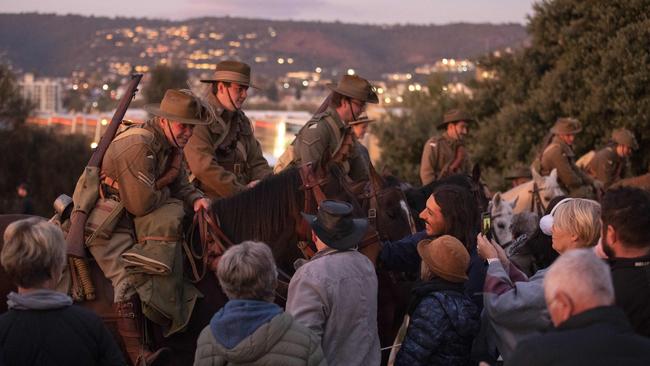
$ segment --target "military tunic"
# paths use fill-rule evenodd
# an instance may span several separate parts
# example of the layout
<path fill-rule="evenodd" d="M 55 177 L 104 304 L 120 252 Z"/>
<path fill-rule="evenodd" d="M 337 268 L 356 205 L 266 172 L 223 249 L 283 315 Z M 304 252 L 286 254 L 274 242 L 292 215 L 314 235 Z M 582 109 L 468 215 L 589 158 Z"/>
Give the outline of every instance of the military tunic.
<path fill-rule="evenodd" d="M 612 144 L 596 152 L 586 168 L 587 173 L 594 179 L 598 180 L 603 183 L 605 189 L 609 188 L 613 184 L 623 178 L 627 175 L 627 159 L 622 158 L 615 152 L 615 144 Z"/>
<path fill-rule="evenodd" d="M 217 198 L 228 197 L 244 190 L 247 184 L 253 181 L 262 179 L 268 175 L 272 174 L 272 170 L 264 157 L 259 143 L 254 136 L 251 122 L 242 111 L 230 112 L 222 107 L 213 95 L 208 97 L 208 101 L 215 106 L 219 115 L 217 120 L 209 125 L 200 125 L 195 127 L 193 134 L 184 149 L 185 158 L 191 173 L 198 182 L 198 187 L 211 198 Z"/>
<path fill-rule="evenodd" d="M 568 192 L 571 197 L 593 198 L 594 194 L 592 189 L 593 179 L 576 166 L 575 161 L 575 154 L 570 146 L 563 141 L 560 137 L 554 136 L 550 144 L 544 150 L 541 156 L 535 166 L 541 174 L 546 176 L 550 174 L 553 169 L 557 169 L 558 182 L 563 189 Z"/>
<path fill-rule="evenodd" d="M 176 331 L 184 327 L 189 319 L 193 305 L 200 293 L 193 288 L 183 287 L 181 252 L 182 222 L 186 212 L 191 212 L 195 201 L 203 197 L 202 193 L 189 183 L 188 176 L 182 165 L 178 175 L 169 185 L 156 189 L 156 181 L 167 169 L 168 160 L 176 153 L 181 154 L 169 142 L 154 119 L 141 126 L 133 126 L 117 135 L 107 150 L 102 162 L 102 189 L 105 195 L 121 202 L 128 214 L 123 215 L 110 237 L 98 236 L 88 244 L 88 248 L 107 278 L 113 283 L 115 302 L 123 301 L 138 293 L 143 303 L 153 305 L 143 308 L 146 316 L 170 325 L 170 331 Z M 129 254 L 139 258 L 145 258 L 145 262 L 157 264 L 153 277 L 151 271 L 126 259 Z M 152 317 L 152 309 L 156 309 L 156 316 Z M 151 292 L 153 288 L 157 289 L 156 293 Z"/>
<path fill-rule="evenodd" d="M 422 184 L 425 185 L 450 175 L 460 173 L 471 174 L 471 169 L 469 159 L 465 156 L 457 170 L 451 169 L 451 165 L 456 157 L 456 149 L 464 146 L 462 141 L 451 139 L 446 132 L 439 136 L 435 136 L 428 139 L 424 145 L 421 159 L 420 174 Z"/>
<path fill-rule="evenodd" d="M 319 163 L 325 151 L 332 155 L 336 152 L 340 145 L 348 127 L 340 118 L 336 110 L 330 107 L 324 112 L 313 116 L 311 120 L 307 122 L 299 132 L 293 144 L 294 153 L 293 164 L 298 165 L 308 162 Z M 355 141 L 347 161 L 344 165 L 344 168 L 351 179 L 355 181 L 368 180 L 369 170 L 366 160 L 361 156 L 358 146 L 360 143 L 355 139 Z"/>

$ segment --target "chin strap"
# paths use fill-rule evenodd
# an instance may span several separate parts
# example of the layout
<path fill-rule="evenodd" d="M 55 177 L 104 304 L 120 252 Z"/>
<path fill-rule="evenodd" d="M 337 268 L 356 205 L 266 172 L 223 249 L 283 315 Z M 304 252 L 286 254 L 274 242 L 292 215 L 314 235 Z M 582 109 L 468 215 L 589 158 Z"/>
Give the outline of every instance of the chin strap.
<path fill-rule="evenodd" d="M 180 149 L 180 147 L 171 129 L 171 127 L 170 123 L 168 119 L 165 119 L 168 131 L 171 136 L 176 147 Z"/>

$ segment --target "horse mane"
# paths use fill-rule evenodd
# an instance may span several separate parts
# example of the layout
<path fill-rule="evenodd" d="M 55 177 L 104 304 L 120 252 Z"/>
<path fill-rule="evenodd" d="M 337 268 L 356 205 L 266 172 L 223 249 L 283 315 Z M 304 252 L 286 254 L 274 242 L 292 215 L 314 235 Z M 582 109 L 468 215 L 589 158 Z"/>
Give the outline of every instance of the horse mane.
<path fill-rule="evenodd" d="M 271 240 L 278 238 L 281 233 L 289 227 L 293 228 L 294 224 L 292 215 L 303 208 L 297 206 L 304 201 L 304 193 L 300 188 L 302 183 L 298 168 L 290 166 L 279 174 L 266 177 L 254 187 L 230 197 L 217 200 L 212 203 L 210 209 L 211 213 L 218 218 L 222 229 L 231 240 L 236 243 L 246 240 L 262 240 L 270 244 Z"/>

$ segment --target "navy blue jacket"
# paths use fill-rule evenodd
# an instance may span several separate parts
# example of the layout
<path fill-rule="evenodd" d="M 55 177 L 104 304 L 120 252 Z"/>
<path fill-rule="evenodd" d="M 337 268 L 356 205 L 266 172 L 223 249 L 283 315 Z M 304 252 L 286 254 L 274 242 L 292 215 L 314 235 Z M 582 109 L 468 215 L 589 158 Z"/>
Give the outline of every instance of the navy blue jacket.
<path fill-rule="evenodd" d="M 414 292 L 419 288 L 423 290 L 415 302 L 408 330 L 396 359 L 395 366 L 441 365 L 460 366 L 471 365 L 470 354 L 472 342 L 480 327 L 479 311 L 471 299 L 462 292 L 462 284 L 453 284 L 438 278 L 431 282 L 427 282 L 416 285 Z"/>
<path fill-rule="evenodd" d="M 650 365 L 650 340 L 634 333 L 624 313 L 620 308 L 613 306 L 604 306 L 588 310 L 571 317 L 554 330 L 542 335 L 532 337 L 522 340 L 507 361 L 505 365 L 550 366 L 593 366 L 618 365 L 633 366 Z"/>
<path fill-rule="evenodd" d="M 417 245 L 421 240 L 429 238 L 425 231 L 421 231 L 394 242 L 384 242 L 379 257 L 380 261 L 384 269 L 395 271 L 416 273 L 419 278 L 420 265 L 421 259 L 417 251 Z M 468 273 L 469 278 L 465 285 L 465 292 L 481 310 L 484 302 L 482 294 L 486 273 L 487 267 L 483 259 L 478 256 L 475 246 L 470 249 L 470 263 Z"/>

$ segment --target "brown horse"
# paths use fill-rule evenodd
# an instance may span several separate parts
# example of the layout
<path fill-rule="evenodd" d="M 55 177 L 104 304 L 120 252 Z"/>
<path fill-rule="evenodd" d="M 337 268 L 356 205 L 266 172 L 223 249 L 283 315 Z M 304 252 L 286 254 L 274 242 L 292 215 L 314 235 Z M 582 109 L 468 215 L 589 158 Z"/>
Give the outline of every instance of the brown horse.
<path fill-rule="evenodd" d="M 306 194 L 304 185 L 298 168 L 289 168 L 281 174 L 267 178 L 253 188 L 235 196 L 213 202 L 211 209 L 212 215 L 217 218 L 224 233 L 236 244 L 244 240 L 258 240 L 269 244 L 280 268 L 286 273 L 293 273 L 293 262 L 302 255 L 296 245 L 300 235 L 301 217 L 300 212 L 304 210 L 306 202 L 316 199 Z M 214 276 L 206 275 L 195 285 L 205 296 L 197 302 L 188 327 L 183 333 L 175 334 L 168 338 L 162 337 L 162 331 L 156 326 L 152 326 L 153 343 L 157 347 L 166 346 L 174 350 L 171 365 L 186 365 L 192 363 L 198 335 L 213 315 L 227 300 L 226 296 L 222 293 Z M 323 192 L 327 198 L 343 200 L 350 202 L 359 216 L 365 214 L 353 193 L 347 187 L 345 176 L 336 164 L 331 164 L 327 170 L 314 171 Z M 100 269 L 91 261 L 91 276 L 96 287 L 97 299 L 80 304 L 91 309 L 104 318 L 108 327 L 117 335 L 115 324 L 116 318 L 112 310 L 113 291 L 109 281 L 105 279 Z M 0 232 L 4 232 L 5 228 L 9 223 L 28 216 L 12 215 L 0 215 Z M 0 296 L 4 296 L 15 287 L 8 283 L 0 268 Z M 378 210 L 383 211 L 383 202 L 379 199 Z M 403 231 L 386 226 L 385 230 Z M 197 243 L 191 243 L 199 251 Z"/>

